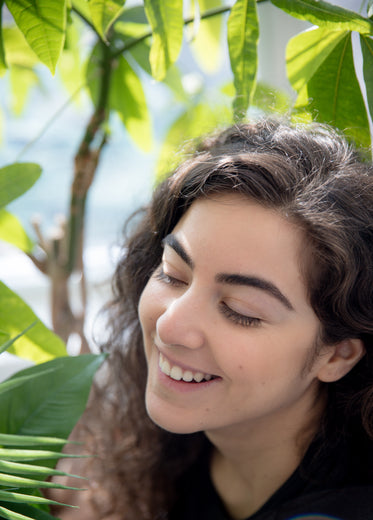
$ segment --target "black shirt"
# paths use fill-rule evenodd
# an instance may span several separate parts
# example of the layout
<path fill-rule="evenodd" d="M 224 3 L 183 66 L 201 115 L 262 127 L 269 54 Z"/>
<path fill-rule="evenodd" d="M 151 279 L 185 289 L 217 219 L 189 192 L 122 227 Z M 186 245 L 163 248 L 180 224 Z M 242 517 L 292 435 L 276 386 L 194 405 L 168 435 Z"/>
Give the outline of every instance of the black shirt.
<path fill-rule="evenodd" d="M 319 449 L 317 443 L 313 443 L 309 449 L 300 466 L 291 476 L 269 499 L 258 511 L 245 520 L 292 520 L 304 514 L 304 520 L 373 520 L 373 482 L 360 468 L 361 466 L 354 449 L 350 450 L 344 442 L 333 448 L 329 447 L 327 453 Z M 211 481 L 209 473 L 209 462 L 207 458 L 193 467 L 183 480 L 178 501 L 170 516 L 170 520 L 231 520 Z"/>

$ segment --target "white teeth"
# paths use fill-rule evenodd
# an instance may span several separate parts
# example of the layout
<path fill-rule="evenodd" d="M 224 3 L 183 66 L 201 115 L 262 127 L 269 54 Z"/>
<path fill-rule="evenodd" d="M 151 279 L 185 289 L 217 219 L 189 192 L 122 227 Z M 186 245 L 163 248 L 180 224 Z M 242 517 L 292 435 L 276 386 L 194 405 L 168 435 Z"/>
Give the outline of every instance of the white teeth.
<path fill-rule="evenodd" d="M 183 369 L 176 365 L 171 367 L 170 363 L 160 353 L 159 360 L 159 365 L 162 372 L 173 379 L 177 381 L 184 380 L 182 381 L 189 382 L 194 381 L 198 383 L 204 380 L 208 381 L 212 379 L 212 375 L 199 372 L 194 373 L 189 370 L 183 371 Z"/>
<path fill-rule="evenodd" d="M 182 379 L 183 373 L 180 367 L 176 366 L 174 366 L 171 368 L 170 377 L 173 379 L 179 381 Z"/>
<path fill-rule="evenodd" d="M 194 375 L 194 380 L 197 382 L 201 382 L 204 378 L 204 374 L 199 372 L 195 374 Z"/>

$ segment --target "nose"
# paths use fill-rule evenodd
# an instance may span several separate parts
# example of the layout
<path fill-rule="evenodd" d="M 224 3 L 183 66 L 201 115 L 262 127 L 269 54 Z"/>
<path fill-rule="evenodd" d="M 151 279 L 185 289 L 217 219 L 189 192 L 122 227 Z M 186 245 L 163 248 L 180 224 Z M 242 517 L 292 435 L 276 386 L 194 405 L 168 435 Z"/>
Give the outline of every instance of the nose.
<path fill-rule="evenodd" d="M 157 321 L 156 328 L 158 338 L 164 345 L 171 346 L 180 346 L 193 349 L 197 349 L 203 347 L 206 339 L 205 334 L 206 319 L 204 310 L 205 304 L 200 296 L 188 291 L 182 295 L 168 303 L 164 311 L 159 317 Z"/>

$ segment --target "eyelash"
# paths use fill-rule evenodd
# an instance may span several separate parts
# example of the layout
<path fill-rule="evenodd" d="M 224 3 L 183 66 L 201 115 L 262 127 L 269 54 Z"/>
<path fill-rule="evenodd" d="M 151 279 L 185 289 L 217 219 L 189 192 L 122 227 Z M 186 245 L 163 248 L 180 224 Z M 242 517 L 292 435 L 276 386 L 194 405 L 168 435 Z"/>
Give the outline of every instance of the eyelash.
<path fill-rule="evenodd" d="M 261 321 L 260 319 L 243 315 L 235 311 L 223 302 L 221 302 L 220 307 L 220 312 L 235 324 L 239 325 L 243 327 L 251 327 L 260 325 Z M 160 281 L 168 285 L 178 287 L 185 285 L 185 283 L 164 273 L 163 269 L 161 266 L 155 274 L 155 278 Z"/>

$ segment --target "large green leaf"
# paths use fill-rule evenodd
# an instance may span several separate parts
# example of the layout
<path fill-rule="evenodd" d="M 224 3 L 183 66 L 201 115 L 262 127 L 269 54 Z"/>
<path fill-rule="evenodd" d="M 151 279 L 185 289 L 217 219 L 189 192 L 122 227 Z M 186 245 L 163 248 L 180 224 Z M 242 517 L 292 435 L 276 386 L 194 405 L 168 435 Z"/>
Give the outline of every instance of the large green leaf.
<path fill-rule="evenodd" d="M 149 28 L 148 24 L 123 21 L 120 20 L 115 23 L 114 29 L 115 38 L 119 40 L 124 44 L 130 46 L 128 51 L 133 57 L 143 70 L 144 70 L 151 76 L 151 69 L 149 59 L 150 43 L 148 38 L 143 39 L 143 36 L 149 32 Z M 132 10 L 126 10 L 125 13 L 133 11 Z M 132 45 L 135 41 L 136 44 Z"/>
<path fill-rule="evenodd" d="M 300 93 L 303 103 L 307 97 L 309 101 L 308 107 L 317 120 L 335 126 L 343 131 L 359 145 L 370 146 L 370 135 L 368 119 L 363 98 L 354 68 L 351 37 L 351 33 L 344 33 L 340 41 L 325 54 L 321 63 Z"/>
<path fill-rule="evenodd" d="M 0 168 L 0 208 L 3 207 L 21 195 L 33 186 L 33 185 L 40 176 L 41 172 L 41 169 L 39 165 L 32 163 L 16 163 Z"/>
<path fill-rule="evenodd" d="M 368 104 L 371 116 L 373 119 L 373 40 L 370 38 L 364 36 L 360 36 L 361 46 L 363 58 L 363 72 L 366 89 L 367 97 Z"/>
<path fill-rule="evenodd" d="M 124 58 L 120 55 L 117 67 L 113 74 L 110 95 L 110 108 L 118 112 L 127 130 L 132 138 L 139 147 L 148 152 L 152 145 L 151 128 L 151 124 L 145 96 L 141 81 L 135 72 Z"/>
<path fill-rule="evenodd" d="M 150 60 L 153 77 L 157 80 L 161 81 L 165 77 L 167 69 L 175 62 L 179 55 L 181 48 L 183 36 L 183 4 L 182 0 L 144 0 L 145 10 L 148 19 L 153 33 L 152 45 L 149 58 Z"/>
<path fill-rule="evenodd" d="M 56 64 L 62 51 L 64 42 L 66 25 L 66 0 L 25 0 L 5 0 L 7 6 L 14 18 L 18 26 L 24 35 L 28 43 L 40 60 L 43 63 L 54 73 Z"/>
<path fill-rule="evenodd" d="M 222 49 L 221 42 L 222 30 L 225 25 L 225 17 L 221 16 L 212 16 L 205 19 L 201 19 L 197 31 L 193 28 L 196 33 L 192 41 L 192 48 L 194 56 L 197 62 L 201 64 L 202 68 L 206 71 L 210 72 L 214 72 L 220 67 L 223 60 L 222 57 Z M 222 5 L 222 0 L 198 0 L 200 15 L 207 11 Z"/>
<path fill-rule="evenodd" d="M 272 3 L 294 17 L 311 22 L 313 24 L 320 26 L 327 27 L 331 30 L 356 31 L 362 34 L 373 34 L 373 22 L 354 12 L 321 0 L 271 0 Z"/>
<path fill-rule="evenodd" d="M 324 28 L 308 30 L 301 33 L 289 40 L 286 51 L 286 56 L 287 74 L 290 82 L 295 91 L 299 93 L 316 72 L 326 58 L 344 38 L 346 33 L 338 31 L 330 31 Z"/>
<path fill-rule="evenodd" d="M 237 0 L 231 11 L 228 22 L 228 41 L 231 66 L 234 77 L 234 83 L 236 91 L 236 96 L 234 102 L 234 110 L 235 116 L 238 120 L 244 116 L 249 104 L 255 90 L 257 67 L 257 45 L 259 36 L 259 32 L 256 5 L 256 0 Z"/>
<path fill-rule="evenodd" d="M 22 332 L 27 327 L 38 320 L 38 323 L 18 339 L 15 344 L 10 347 L 9 352 L 30 360 L 36 363 L 40 363 L 51 359 L 57 356 L 66 356 L 66 349 L 61 339 L 40 322 L 35 314 L 27 304 L 4 284 L 0 281 L 0 330 L 7 333 L 12 337 Z"/>
<path fill-rule="evenodd" d="M 23 251 L 27 253 L 31 252 L 33 248 L 34 244 L 30 237 L 27 234 L 18 218 L 4 209 L 0 209 L 0 239 L 9 243 L 13 245 Z"/>
<path fill-rule="evenodd" d="M 10 378 L 9 382 L 21 377 L 24 382 L 11 392 L 3 393 L 0 400 L 0 431 L 13 434 L 54 436 L 67 438 L 85 408 L 94 374 L 105 358 L 104 355 L 87 354 L 74 357 L 69 356 L 55 359 L 46 363 L 22 370 Z"/>
<path fill-rule="evenodd" d="M 109 30 L 114 22 L 122 12 L 125 0 L 88 0 L 93 24 L 95 28 L 103 40 L 107 41 L 106 37 Z"/>

